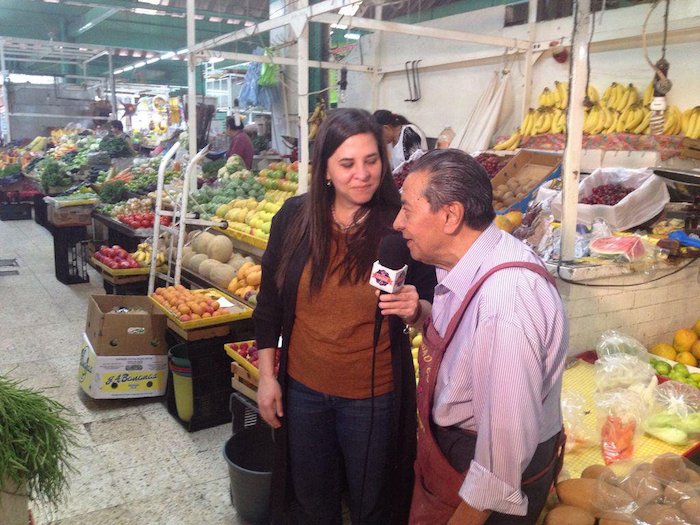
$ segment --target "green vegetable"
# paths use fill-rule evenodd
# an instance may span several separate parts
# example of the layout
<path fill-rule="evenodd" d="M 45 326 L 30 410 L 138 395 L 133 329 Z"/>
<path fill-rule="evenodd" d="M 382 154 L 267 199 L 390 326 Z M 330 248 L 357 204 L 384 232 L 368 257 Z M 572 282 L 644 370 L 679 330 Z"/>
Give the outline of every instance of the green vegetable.
<path fill-rule="evenodd" d="M 21 174 L 21 166 L 15 162 L 14 164 L 7 164 L 4 168 L 0 168 L 0 178 L 8 178 L 16 176 Z"/>
<path fill-rule="evenodd" d="M 107 135 L 100 140 L 99 150 L 107 153 L 111 158 L 126 157 L 131 157 L 135 155 L 135 153 L 126 139 L 122 137 Z"/>
<path fill-rule="evenodd" d="M 679 425 L 681 420 L 679 416 L 665 412 L 661 412 L 650 417 L 646 421 L 646 425 L 649 427 L 675 427 Z"/>
<path fill-rule="evenodd" d="M 681 420 L 677 426 L 680 429 L 689 434 L 695 434 L 700 433 L 700 413 L 696 413 L 689 414 L 689 415 Z"/>
<path fill-rule="evenodd" d="M 77 445 L 74 426 L 63 416 L 67 409 L 62 405 L 39 392 L 22 387 L 19 382 L 0 376 L 0 480 L 8 480 L 28 491 L 29 497 L 50 504 L 58 504 L 67 485 L 67 473 L 72 470 L 69 461 L 75 457 L 70 450 Z"/>
<path fill-rule="evenodd" d="M 686 366 L 687 365 L 685 365 L 681 363 L 677 363 L 677 364 L 673 366 L 673 372 L 682 377 L 689 377 L 689 372 Z"/>
<path fill-rule="evenodd" d="M 100 200 L 105 203 L 112 204 L 126 200 L 129 195 L 129 191 L 127 188 L 127 183 L 121 179 L 104 183 L 99 194 Z"/>
<path fill-rule="evenodd" d="M 683 445 L 687 443 L 688 435 L 683 431 L 679 429 L 670 427 L 649 427 L 644 430 L 649 434 L 667 443 L 675 445 Z"/>
<path fill-rule="evenodd" d="M 41 174 L 40 177 L 41 185 L 47 193 L 50 187 L 64 188 L 70 185 L 72 181 L 67 174 L 66 166 L 61 162 L 51 158 L 46 158 L 41 161 L 37 167 Z"/>

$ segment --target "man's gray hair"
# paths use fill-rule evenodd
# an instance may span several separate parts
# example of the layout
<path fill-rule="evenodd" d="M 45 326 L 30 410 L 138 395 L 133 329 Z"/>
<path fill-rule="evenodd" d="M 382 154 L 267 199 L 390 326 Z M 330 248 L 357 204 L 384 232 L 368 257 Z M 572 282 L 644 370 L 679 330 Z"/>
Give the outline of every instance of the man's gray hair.
<path fill-rule="evenodd" d="M 462 204 L 464 208 L 464 221 L 471 229 L 482 229 L 493 221 L 495 214 L 492 203 L 493 195 L 490 180 L 484 168 L 468 154 L 456 149 L 437 149 L 430 151 L 417 160 L 411 168 L 411 172 L 424 172 L 428 174 L 428 179 L 424 191 L 424 195 L 433 212 L 452 202 L 457 202 Z"/>

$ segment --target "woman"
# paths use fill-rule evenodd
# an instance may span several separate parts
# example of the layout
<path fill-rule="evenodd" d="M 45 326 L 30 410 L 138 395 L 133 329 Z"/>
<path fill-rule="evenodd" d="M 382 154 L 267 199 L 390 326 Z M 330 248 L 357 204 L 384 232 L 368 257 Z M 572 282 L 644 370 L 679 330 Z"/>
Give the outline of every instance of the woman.
<path fill-rule="evenodd" d="M 261 416 L 277 430 L 272 502 L 274 523 L 341 524 L 341 491 L 346 484 L 350 495 L 349 505 L 353 523 L 406 523 L 409 503 L 415 453 L 415 381 L 409 341 L 404 332 L 405 323 L 419 324 L 428 315 L 435 282 L 434 268 L 410 260 L 406 286 L 394 294 L 381 295 L 382 314 L 390 317 L 382 328 L 373 358 L 373 336 L 377 295 L 367 283 L 381 238 L 392 232 L 391 224 L 400 207 L 399 195 L 390 174 L 380 129 L 369 113 L 355 108 L 333 110 L 319 130 L 312 161 L 314 169 L 309 193 L 289 199 L 274 218 L 268 246 L 262 260 L 262 282 L 254 317 L 259 354 L 260 378 L 257 398 Z M 282 344 L 278 378 L 274 376 L 274 351 L 281 334 Z"/>
<path fill-rule="evenodd" d="M 395 169 L 402 163 L 409 159 L 416 150 L 428 151 L 427 141 L 423 132 L 415 125 L 410 123 L 406 118 L 401 115 L 395 114 L 387 110 L 376 110 L 373 115 L 374 119 L 382 126 L 383 136 L 388 148 L 389 147 L 392 166 Z"/>
<path fill-rule="evenodd" d="M 244 130 L 243 118 L 238 112 L 233 115 L 226 118 L 226 133 L 231 139 L 228 151 L 225 157 L 229 158 L 233 155 L 239 155 L 243 160 L 247 169 L 251 169 L 254 153 L 254 148 L 251 139 Z"/>

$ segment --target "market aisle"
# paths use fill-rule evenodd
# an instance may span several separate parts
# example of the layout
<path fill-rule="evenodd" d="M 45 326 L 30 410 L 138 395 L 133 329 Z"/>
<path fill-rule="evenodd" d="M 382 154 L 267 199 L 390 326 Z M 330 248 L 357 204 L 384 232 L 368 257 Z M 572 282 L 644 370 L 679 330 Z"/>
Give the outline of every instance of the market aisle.
<path fill-rule="evenodd" d="M 90 268 L 91 283 L 68 286 L 57 281 L 54 275 L 52 235 L 33 221 L 0 222 L 0 258 L 18 257 L 20 276 L 0 276 L 0 373 L 25 380 L 28 386 L 45 389 L 46 394 L 74 410 L 80 445 L 75 451 L 77 472 L 70 476 L 70 489 L 64 504 L 52 513 L 46 509 L 34 508 L 38 525 L 53 523 L 64 525 L 136 525 L 241 524 L 228 498 L 229 480 L 222 448 L 231 431 L 229 424 L 189 434 L 167 411 L 161 398 L 126 400 L 93 400 L 80 391 L 77 381 L 80 347 L 89 295 L 104 293 L 101 278 Z"/>

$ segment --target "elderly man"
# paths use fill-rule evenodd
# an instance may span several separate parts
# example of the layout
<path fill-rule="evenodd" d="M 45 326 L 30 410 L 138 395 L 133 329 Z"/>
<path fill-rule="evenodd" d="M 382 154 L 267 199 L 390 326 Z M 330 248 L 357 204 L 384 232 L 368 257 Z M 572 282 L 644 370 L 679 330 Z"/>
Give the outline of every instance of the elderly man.
<path fill-rule="evenodd" d="M 470 156 L 455 149 L 431 151 L 416 162 L 403 187 L 401 210 L 393 226 L 403 233 L 413 258 L 436 266 L 438 280 L 430 319 L 424 325 L 423 346 L 420 351 L 418 455 L 415 466 L 416 475 L 410 524 L 535 524 L 560 467 L 564 440 L 559 400 L 568 336 L 568 325 L 562 302 L 551 277 L 536 254 L 518 240 L 493 225 L 492 189 L 486 171 Z"/>

